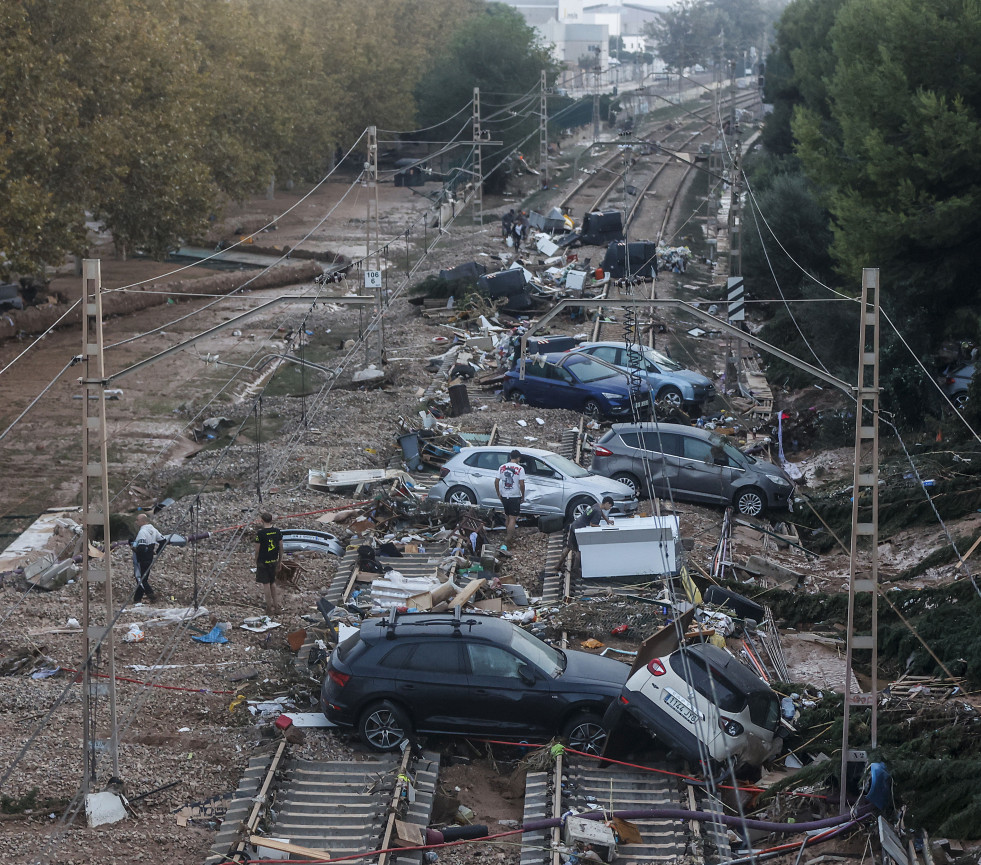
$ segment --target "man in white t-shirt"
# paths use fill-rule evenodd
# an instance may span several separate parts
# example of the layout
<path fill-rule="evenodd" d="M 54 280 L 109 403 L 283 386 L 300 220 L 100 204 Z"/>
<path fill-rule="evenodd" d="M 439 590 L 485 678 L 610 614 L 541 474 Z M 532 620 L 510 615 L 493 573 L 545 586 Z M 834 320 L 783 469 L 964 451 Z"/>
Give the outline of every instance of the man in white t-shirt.
<path fill-rule="evenodd" d="M 136 520 L 138 531 L 133 543 L 134 576 L 136 581 L 136 589 L 133 600 L 134 603 L 141 603 L 145 595 L 150 602 L 154 602 L 156 598 L 155 593 L 149 583 L 149 573 L 154 559 L 155 553 L 161 550 L 165 542 L 165 538 L 149 521 L 148 517 L 142 513 L 137 516 Z"/>
<path fill-rule="evenodd" d="M 517 518 L 520 514 L 520 507 L 525 495 L 525 469 L 520 463 L 521 455 L 518 450 L 513 450 L 509 455 L 509 460 L 498 468 L 498 475 L 495 479 L 495 490 L 502 503 L 506 519 L 506 540 L 510 541 L 516 525 Z"/>

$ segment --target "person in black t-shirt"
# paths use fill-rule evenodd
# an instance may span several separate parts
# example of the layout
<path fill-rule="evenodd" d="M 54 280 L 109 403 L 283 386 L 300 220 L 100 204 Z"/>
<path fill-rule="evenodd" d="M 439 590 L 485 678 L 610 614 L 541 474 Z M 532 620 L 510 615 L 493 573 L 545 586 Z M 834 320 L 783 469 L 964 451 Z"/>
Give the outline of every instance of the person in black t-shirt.
<path fill-rule="evenodd" d="M 608 496 L 603 498 L 599 507 L 593 505 L 586 509 L 581 515 L 571 522 L 568 528 L 565 546 L 556 569 L 560 572 L 567 558 L 572 555 L 572 563 L 570 567 L 574 568 L 578 562 L 579 556 L 579 548 L 577 538 L 575 533 L 577 529 L 599 526 L 600 521 L 604 521 L 609 525 L 613 525 L 613 521 L 608 515 L 613 506 L 614 500 Z"/>
<path fill-rule="evenodd" d="M 280 610 L 276 595 L 275 581 L 282 554 L 282 532 L 273 526 L 273 517 L 269 512 L 260 514 L 261 520 L 254 539 L 256 550 L 256 582 L 264 588 L 266 614 L 272 615 Z"/>

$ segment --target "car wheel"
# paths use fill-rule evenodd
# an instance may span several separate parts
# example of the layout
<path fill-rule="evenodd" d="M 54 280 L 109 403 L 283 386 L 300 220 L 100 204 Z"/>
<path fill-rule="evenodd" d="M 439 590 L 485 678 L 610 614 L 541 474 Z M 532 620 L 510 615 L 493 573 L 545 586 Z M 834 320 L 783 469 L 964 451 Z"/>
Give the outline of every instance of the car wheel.
<path fill-rule="evenodd" d="M 575 519 L 582 515 L 587 509 L 595 504 L 594 500 L 587 496 L 578 496 L 571 501 L 567 507 L 566 514 L 566 518 L 570 521 Z"/>
<path fill-rule="evenodd" d="M 735 497 L 734 502 L 735 508 L 741 515 L 758 517 L 764 513 L 766 507 L 764 495 L 758 488 L 752 487 L 747 487 L 738 491 Z"/>
<path fill-rule="evenodd" d="M 603 726 L 599 717 L 590 713 L 579 713 L 570 719 L 565 725 L 562 732 L 562 737 L 568 742 L 568 748 L 590 754 L 601 755 L 607 738 L 607 731 Z"/>
<path fill-rule="evenodd" d="M 666 386 L 657 394 L 657 400 L 662 402 L 672 408 L 682 408 L 684 404 L 683 396 L 680 390 L 673 386 Z"/>
<path fill-rule="evenodd" d="M 634 491 L 635 495 L 641 495 L 641 482 L 636 476 L 629 472 L 619 472 L 611 475 L 611 480 L 619 482 L 629 487 Z"/>
<path fill-rule="evenodd" d="M 590 399 L 584 403 L 582 411 L 586 415 L 593 420 L 599 420 L 603 415 L 602 408 L 596 400 Z"/>
<path fill-rule="evenodd" d="M 515 388 L 510 391 L 509 397 L 510 401 L 516 404 L 524 404 L 527 402 L 525 394 L 519 389 Z"/>
<path fill-rule="evenodd" d="M 965 391 L 956 393 L 951 396 L 951 400 L 958 411 L 963 411 L 968 401 L 968 393 Z"/>
<path fill-rule="evenodd" d="M 475 494 L 467 488 L 462 486 L 453 486 L 447 493 L 446 499 L 448 503 L 462 506 L 477 505 L 477 500 Z"/>
<path fill-rule="evenodd" d="M 404 711 L 389 701 L 381 701 L 370 706 L 362 713 L 358 728 L 361 739 L 371 749 L 384 752 L 394 750 L 410 735 L 411 725 Z"/>

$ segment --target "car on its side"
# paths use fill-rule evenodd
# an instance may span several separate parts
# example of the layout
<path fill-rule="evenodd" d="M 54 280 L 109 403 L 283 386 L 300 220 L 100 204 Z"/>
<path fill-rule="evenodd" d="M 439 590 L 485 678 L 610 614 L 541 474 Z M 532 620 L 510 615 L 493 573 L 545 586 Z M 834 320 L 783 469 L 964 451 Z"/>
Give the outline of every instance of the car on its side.
<path fill-rule="evenodd" d="M 969 395 L 969 388 L 975 372 L 975 364 L 971 363 L 952 369 L 944 376 L 941 388 L 958 410 L 962 410 L 968 401 Z"/>
<path fill-rule="evenodd" d="M 617 700 L 610 704 L 602 722 L 614 745 L 621 734 L 625 717 L 640 726 L 669 751 L 713 774 L 726 769 L 731 759 L 738 777 L 758 775 L 760 765 L 780 752 L 782 746 L 780 701 L 778 695 L 762 680 L 727 651 L 707 643 L 697 643 L 682 647 L 663 657 L 654 658 L 631 674 Z"/>
<path fill-rule="evenodd" d="M 649 390 L 655 400 L 664 402 L 673 407 L 701 406 L 714 397 L 716 392 L 712 381 L 701 373 L 687 369 L 662 353 L 640 344 L 628 345 L 622 342 L 593 342 L 583 344 L 569 352 L 585 354 L 610 364 L 628 373 L 638 375 L 644 388 Z"/>
<path fill-rule="evenodd" d="M 547 408 L 559 408 L 581 412 L 594 419 L 605 418 L 629 418 L 650 416 L 650 397 L 646 388 L 631 382 L 623 372 L 610 364 L 573 351 L 563 353 L 555 352 L 525 359 L 524 378 L 520 377 L 520 365 L 505 374 L 503 388 L 504 398 Z"/>
<path fill-rule="evenodd" d="M 741 515 L 760 517 L 768 511 L 792 509 L 794 485 L 780 467 L 745 454 L 716 433 L 696 427 L 670 423 L 642 423 L 638 424 L 615 424 L 595 444 L 590 470 L 632 487 L 637 493 L 724 506 L 732 505 Z"/>
<path fill-rule="evenodd" d="M 331 655 L 321 693 L 322 709 L 329 720 L 342 727 L 355 728 L 366 746 L 379 751 L 393 750 L 417 733 L 487 736 L 497 739 L 545 741 L 560 734 L 574 749 L 599 754 L 607 736 L 601 722 L 605 710 L 626 683 L 629 667 L 616 660 L 583 652 L 554 648 L 504 619 L 482 615 L 462 615 L 458 609 L 454 614 L 396 614 L 364 621 L 358 632 L 340 643 Z"/>
<path fill-rule="evenodd" d="M 628 515 L 637 511 L 637 500 L 634 490 L 623 484 L 593 473 L 561 455 L 543 449 L 519 448 L 522 464 L 526 472 L 526 496 L 521 508 L 523 514 L 560 515 L 567 519 L 578 517 L 584 510 L 608 496 L 614 498 L 613 514 Z M 470 505 L 499 510 L 503 507 L 494 486 L 499 467 L 508 461 L 512 446 L 478 446 L 463 449 L 448 460 L 440 469 L 440 478 L 429 491 L 429 499 L 465 506 Z"/>

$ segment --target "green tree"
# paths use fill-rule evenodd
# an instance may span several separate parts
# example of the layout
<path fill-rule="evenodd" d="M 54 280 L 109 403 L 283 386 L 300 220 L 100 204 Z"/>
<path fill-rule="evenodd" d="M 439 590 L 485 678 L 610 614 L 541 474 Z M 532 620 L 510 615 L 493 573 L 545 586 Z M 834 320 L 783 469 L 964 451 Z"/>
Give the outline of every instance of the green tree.
<path fill-rule="evenodd" d="M 794 145 L 791 124 L 794 112 L 798 107 L 807 106 L 821 126 L 832 136 L 836 135 L 828 101 L 827 84 L 834 72 L 836 59 L 830 37 L 838 12 L 847 0 L 796 0 L 790 3 L 777 23 L 775 43 L 766 60 L 764 99 L 775 107 L 768 117 L 763 132 L 764 143 L 771 152 L 785 154 L 792 152 Z"/>
<path fill-rule="evenodd" d="M 744 63 L 748 63 L 754 51 L 759 55 L 766 40 L 766 32 L 779 15 L 779 7 L 773 3 L 765 5 L 759 0 L 680 0 L 675 5 L 660 13 L 659 18 L 645 24 L 645 34 L 655 41 L 657 54 L 671 69 L 678 71 L 698 64 L 717 67 L 732 61 L 737 75 L 742 75 Z"/>
<path fill-rule="evenodd" d="M 679 72 L 698 64 L 708 65 L 713 45 L 719 43 L 713 6 L 710 0 L 680 0 L 676 4 L 653 21 L 645 24 L 645 34 L 655 42 L 655 54 L 664 61 L 671 70 Z"/>
<path fill-rule="evenodd" d="M 749 198 L 743 220 L 742 255 L 742 271 L 755 299 L 779 300 L 782 296 L 798 300 L 802 295 L 802 287 L 813 283 L 814 279 L 824 281 L 833 276 L 833 260 L 828 252 L 832 237 L 827 211 L 821 206 L 795 160 L 790 159 L 779 162 L 770 157 L 763 166 L 760 159 L 755 159 L 747 168 L 753 195 Z"/>
<path fill-rule="evenodd" d="M 422 128 L 434 125 L 457 113 L 472 100 L 474 87 L 481 90 L 482 126 L 493 139 L 505 142 L 498 148 L 484 147 L 482 155 L 485 168 L 499 163 L 505 155 L 521 147 L 532 138 L 539 125 L 537 96 L 542 70 L 546 71 L 547 87 L 555 82 L 556 68 L 548 50 L 538 42 L 537 35 L 518 12 L 500 3 L 490 3 L 482 12 L 467 19 L 452 36 L 445 54 L 435 61 L 417 86 L 418 124 Z M 504 181 L 504 171 L 499 168 L 484 182 L 488 189 L 499 189 Z"/>
<path fill-rule="evenodd" d="M 981 5 L 971 0 L 939 0 L 929 5 L 909 0 L 850 0 L 842 5 L 830 33 L 835 69 L 827 84 L 827 108 L 808 98 L 797 111 L 793 127 L 802 164 L 821 191 L 833 219 L 834 241 L 832 248 L 841 273 L 853 278 L 865 266 L 880 266 L 885 308 L 898 320 L 915 320 L 918 333 L 929 334 L 934 343 L 946 334 L 957 335 L 963 327 L 949 318 L 976 280 L 975 247 L 981 220 L 981 166 L 977 160 L 981 139 L 978 111 L 981 106 Z M 974 318 L 966 319 L 967 336 L 973 336 Z"/>

